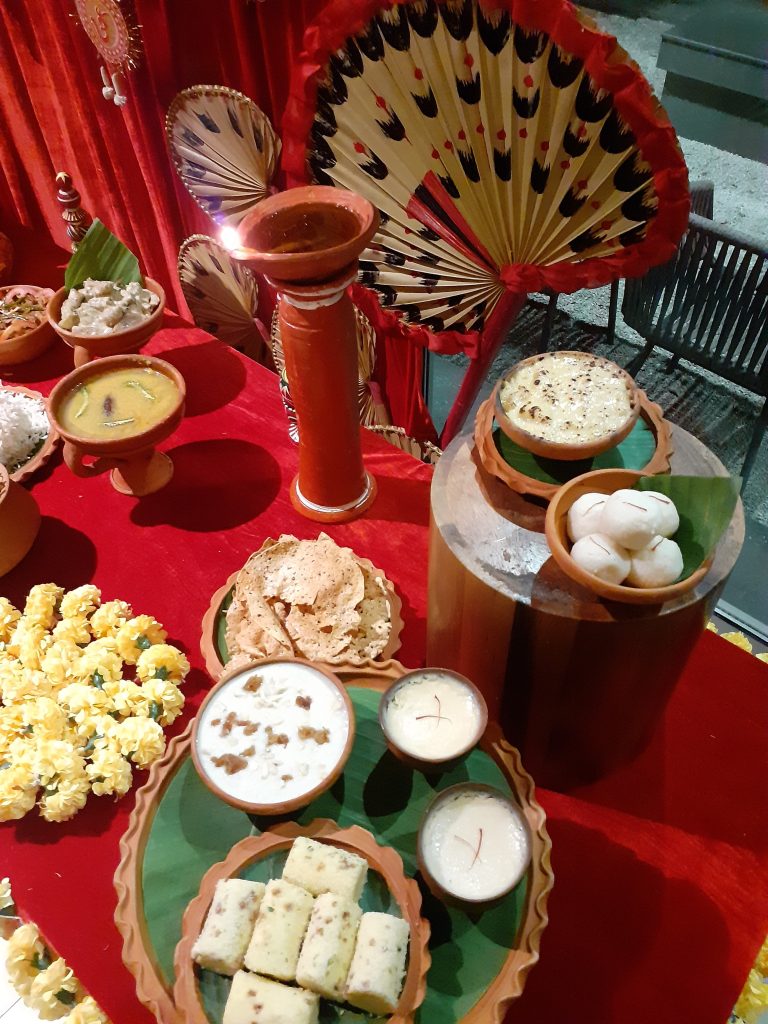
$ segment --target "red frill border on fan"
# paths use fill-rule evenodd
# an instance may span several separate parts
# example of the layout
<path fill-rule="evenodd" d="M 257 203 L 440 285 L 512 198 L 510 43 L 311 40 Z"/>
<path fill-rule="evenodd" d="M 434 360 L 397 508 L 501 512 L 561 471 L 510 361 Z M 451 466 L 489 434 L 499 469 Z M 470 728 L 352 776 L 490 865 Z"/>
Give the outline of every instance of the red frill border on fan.
<path fill-rule="evenodd" d="M 546 32 L 561 48 L 579 57 L 597 86 L 612 93 L 617 110 L 633 132 L 642 155 L 651 167 L 659 207 L 643 241 L 611 256 L 590 258 L 577 263 L 551 265 L 513 264 L 501 268 L 500 277 L 507 289 L 517 292 L 568 292 L 605 285 L 619 278 L 640 276 L 653 266 L 670 260 L 687 225 L 690 206 L 687 169 L 673 127 L 640 71 L 612 36 L 602 32 L 566 0 L 477 0 L 487 10 L 508 9 L 513 21 L 528 29 Z M 318 79 L 331 54 L 351 36 L 357 35 L 378 12 L 409 0 L 332 0 L 305 31 L 304 48 L 294 69 L 289 98 L 282 120 L 282 165 L 288 188 L 307 183 L 307 143 L 315 114 Z M 472 358 L 479 345 L 477 333 L 441 332 L 438 336 L 421 326 L 405 323 L 396 311 L 386 310 L 377 303 L 364 302 L 365 310 L 376 326 L 392 330 L 396 323 L 403 337 L 436 351 L 447 353 L 464 351 Z M 356 288 L 357 300 L 364 289 Z"/>

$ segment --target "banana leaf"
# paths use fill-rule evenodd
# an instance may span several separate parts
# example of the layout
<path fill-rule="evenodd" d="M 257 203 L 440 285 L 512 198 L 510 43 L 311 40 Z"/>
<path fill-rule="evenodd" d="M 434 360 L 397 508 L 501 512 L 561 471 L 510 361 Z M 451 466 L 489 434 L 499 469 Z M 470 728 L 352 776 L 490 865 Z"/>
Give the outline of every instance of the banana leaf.
<path fill-rule="evenodd" d="M 709 558 L 729 525 L 737 503 L 740 489 L 740 479 L 727 476 L 710 477 L 662 475 L 641 478 L 634 487 L 643 491 L 657 491 L 667 496 L 675 503 L 680 519 L 680 526 L 673 538 L 680 547 L 684 564 L 681 580 L 687 579 Z"/>
<path fill-rule="evenodd" d="M 144 284 L 136 256 L 99 220 L 95 219 L 67 265 L 64 278 L 64 283 L 67 289 L 79 287 L 88 279 L 126 284 L 134 281 Z"/>

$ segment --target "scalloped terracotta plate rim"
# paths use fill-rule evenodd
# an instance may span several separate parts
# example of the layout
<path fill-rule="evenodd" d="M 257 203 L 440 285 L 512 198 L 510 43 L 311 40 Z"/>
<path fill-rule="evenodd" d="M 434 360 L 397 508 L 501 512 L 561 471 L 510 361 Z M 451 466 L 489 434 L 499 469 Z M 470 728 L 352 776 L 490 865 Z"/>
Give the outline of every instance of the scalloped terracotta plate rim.
<path fill-rule="evenodd" d="M 541 937 L 548 923 L 547 903 L 555 881 L 551 861 L 552 844 L 546 826 L 546 814 L 536 799 L 533 779 L 523 768 L 519 752 L 504 737 L 497 723 L 491 722 L 480 746 L 501 768 L 529 825 L 532 839 L 532 853 L 526 902 L 527 910 L 519 934 L 519 948 L 511 951 L 499 973 L 484 994 L 457 1024 L 502 1024 L 507 1008 L 522 994 L 529 972 L 539 960 Z M 171 781 L 183 757 L 187 755 L 191 737 L 191 720 L 184 731 L 171 740 L 163 757 L 151 767 L 147 781 L 137 792 L 128 827 L 119 844 L 121 858 L 113 880 L 119 898 L 113 918 L 123 940 L 122 960 L 135 979 L 138 999 L 153 1012 L 161 1024 L 179 1024 L 180 1019 L 169 992 L 161 981 L 158 965 L 153 961 L 146 923 L 140 901 L 142 859 L 154 814 L 150 813 Z M 383 664 L 337 669 L 346 684 L 383 692 L 407 670 L 399 662 L 391 660 Z"/>
<path fill-rule="evenodd" d="M 484 470 L 518 493 L 551 500 L 563 484 L 552 484 L 529 477 L 509 465 L 500 454 L 493 439 L 493 429 L 495 418 L 494 400 L 492 396 L 481 404 L 477 411 L 473 437 Z M 639 418 L 643 418 L 656 436 L 656 448 L 649 462 L 639 472 L 653 475 L 669 472 L 671 467 L 670 459 L 674 452 L 671 435 L 671 425 L 664 417 L 661 407 L 649 399 L 645 391 L 638 388 Z"/>
<path fill-rule="evenodd" d="M 23 394 L 40 400 L 43 404 L 49 424 L 49 431 L 39 450 L 25 463 L 9 476 L 13 482 L 21 483 L 25 481 L 46 463 L 47 463 L 61 439 L 52 422 L 48 413 L 47 399 L 40 392 L 20 385 L 2 383 L 0 390 Z"/>
<path fill-rule="evenodd" d="M 392 627 L 388 641 L 380 656 L 376 659 L 368 659 L 358 665 L 348 661 L 333 662 L 327 661 L 316 661 L 315 663 L 332 671 L 354 671 L 361 668 L 377 668 L 391 660 L 401 646 L 400 638 L 404 624 L 402 616 L 402 601 L 393 584 L 384 573 L 368 559 L 359 556 L 349 548 L 358 563 L 366 567 L 369 571 L 383 579 L 389 604 Z M 226 667 L 221 661 L 216 642 L 216 622 L 223 603 L 235 583 L 244 565 L 229 576 L 225 583 L 213 593 L 209 606 L 202 619 L 201 628 L 200 650 L 208 673 L 215 681 Z M 272 538 L 266 538 L 254 554 L 277 542 Z M 305 655 L 295 655 L 301 658 Z"/>
<path fill-rule="evenodd" d="M 396 1011 L 388 1019 L 390 1024 L 412 1024 L 414 1014 L 425 998 L 431 957 L 428 946 L 431 932 L 429 921 L 421 916 L 422 898 L 417 882 L 405 874 L 402 859 L 393 847 L 379 844 L 373 834 L 359 826 L 341 827 L 330 819 L 316 819 L 305 826 L 290 822 L 276 826 L 258 836 L 246 837 L 235 845 L 224 860 L 213 865 L 202 878 L 198 895 L 188 905 L 182 920 L 182 936 L 176 947 L 174 958 L 175 977 L 174 1002 L 188 1024 L 211 1024 L 201 1002 L 191 951 L 212 901 L 216 883 L 222 879 L 239 876 L 244 868 L 264 855 L 290 846 L 297 837 L 306 836 L 348 849 L 363 857 L 384 879 L 410 929 L 409 959 L 404 988 Z"/>

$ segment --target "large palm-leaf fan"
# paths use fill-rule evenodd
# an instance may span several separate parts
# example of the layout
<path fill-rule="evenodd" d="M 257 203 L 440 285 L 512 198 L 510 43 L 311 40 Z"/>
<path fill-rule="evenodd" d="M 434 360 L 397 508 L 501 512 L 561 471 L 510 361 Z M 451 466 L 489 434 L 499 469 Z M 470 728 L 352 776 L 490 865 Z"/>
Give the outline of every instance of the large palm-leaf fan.
<path fill-rule="evenodd" d="M 166 116 L 166 134 L 176 168 L 185 186 L 199 206 L 219 224 L 236 226 L 248 210 L 270 193 L 280 149 L 280 142 L 268 118 L 248 97 L 232 89 L 217 85 L 196 85 L 184 90 L 174 98 Z"/>
<path fill-rule="evenodd" d="M 247 266 L 233 259 L 224 247 L 208 236 L 197 234 L 186 239 L 179 248 L 178 273 L 183 293 L 195 324 L 242 353 L 260 362 L 269 362 L 266 340 L 266 329 L 257 317 L 258 289 L 256 279 Z"/>
<path fill-rule="evenodd" d="M 382 212 L 382 226 L 362 260 L 360 281 L 378 291 L 380 302 L 419 333 L 418 341 L 444 352 L 461 348 L 473 355 L 478 336 L 505 292 L 568 291 L 642 273 L 651 265 L 670 258 L 685 227 L 688 209 L 687 172 L 674 132 L 639 70 L 615 41 L 563 0 L 332 0 L 305 34 L 305 51 L 296 70 L 283 130 L 283 166 L 292 185 L 310 179 L 354 190 L 372 201 Z"/>

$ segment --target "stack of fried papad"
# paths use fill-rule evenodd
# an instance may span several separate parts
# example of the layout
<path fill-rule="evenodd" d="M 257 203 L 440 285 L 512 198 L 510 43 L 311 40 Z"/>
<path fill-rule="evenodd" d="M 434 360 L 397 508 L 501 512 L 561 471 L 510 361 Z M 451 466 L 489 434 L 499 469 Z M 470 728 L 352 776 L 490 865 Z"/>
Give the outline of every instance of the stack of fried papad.
<path fill-rule="evenodd" d="M 380 655 L 388 643 L 393 626 L 386 579 L 363 560 L 359 560 L 349 548 L 341 548 L 323 532 L 316 540 L 299 540 L 291 535 L 281 535 L 277 541 L 269 541 L 250 557 L 237 577 L 232 602 L 226 614 L 226 640 L 232 664 L 255 658 L 296 656 L 323 662 L 361 664 Z"/>

